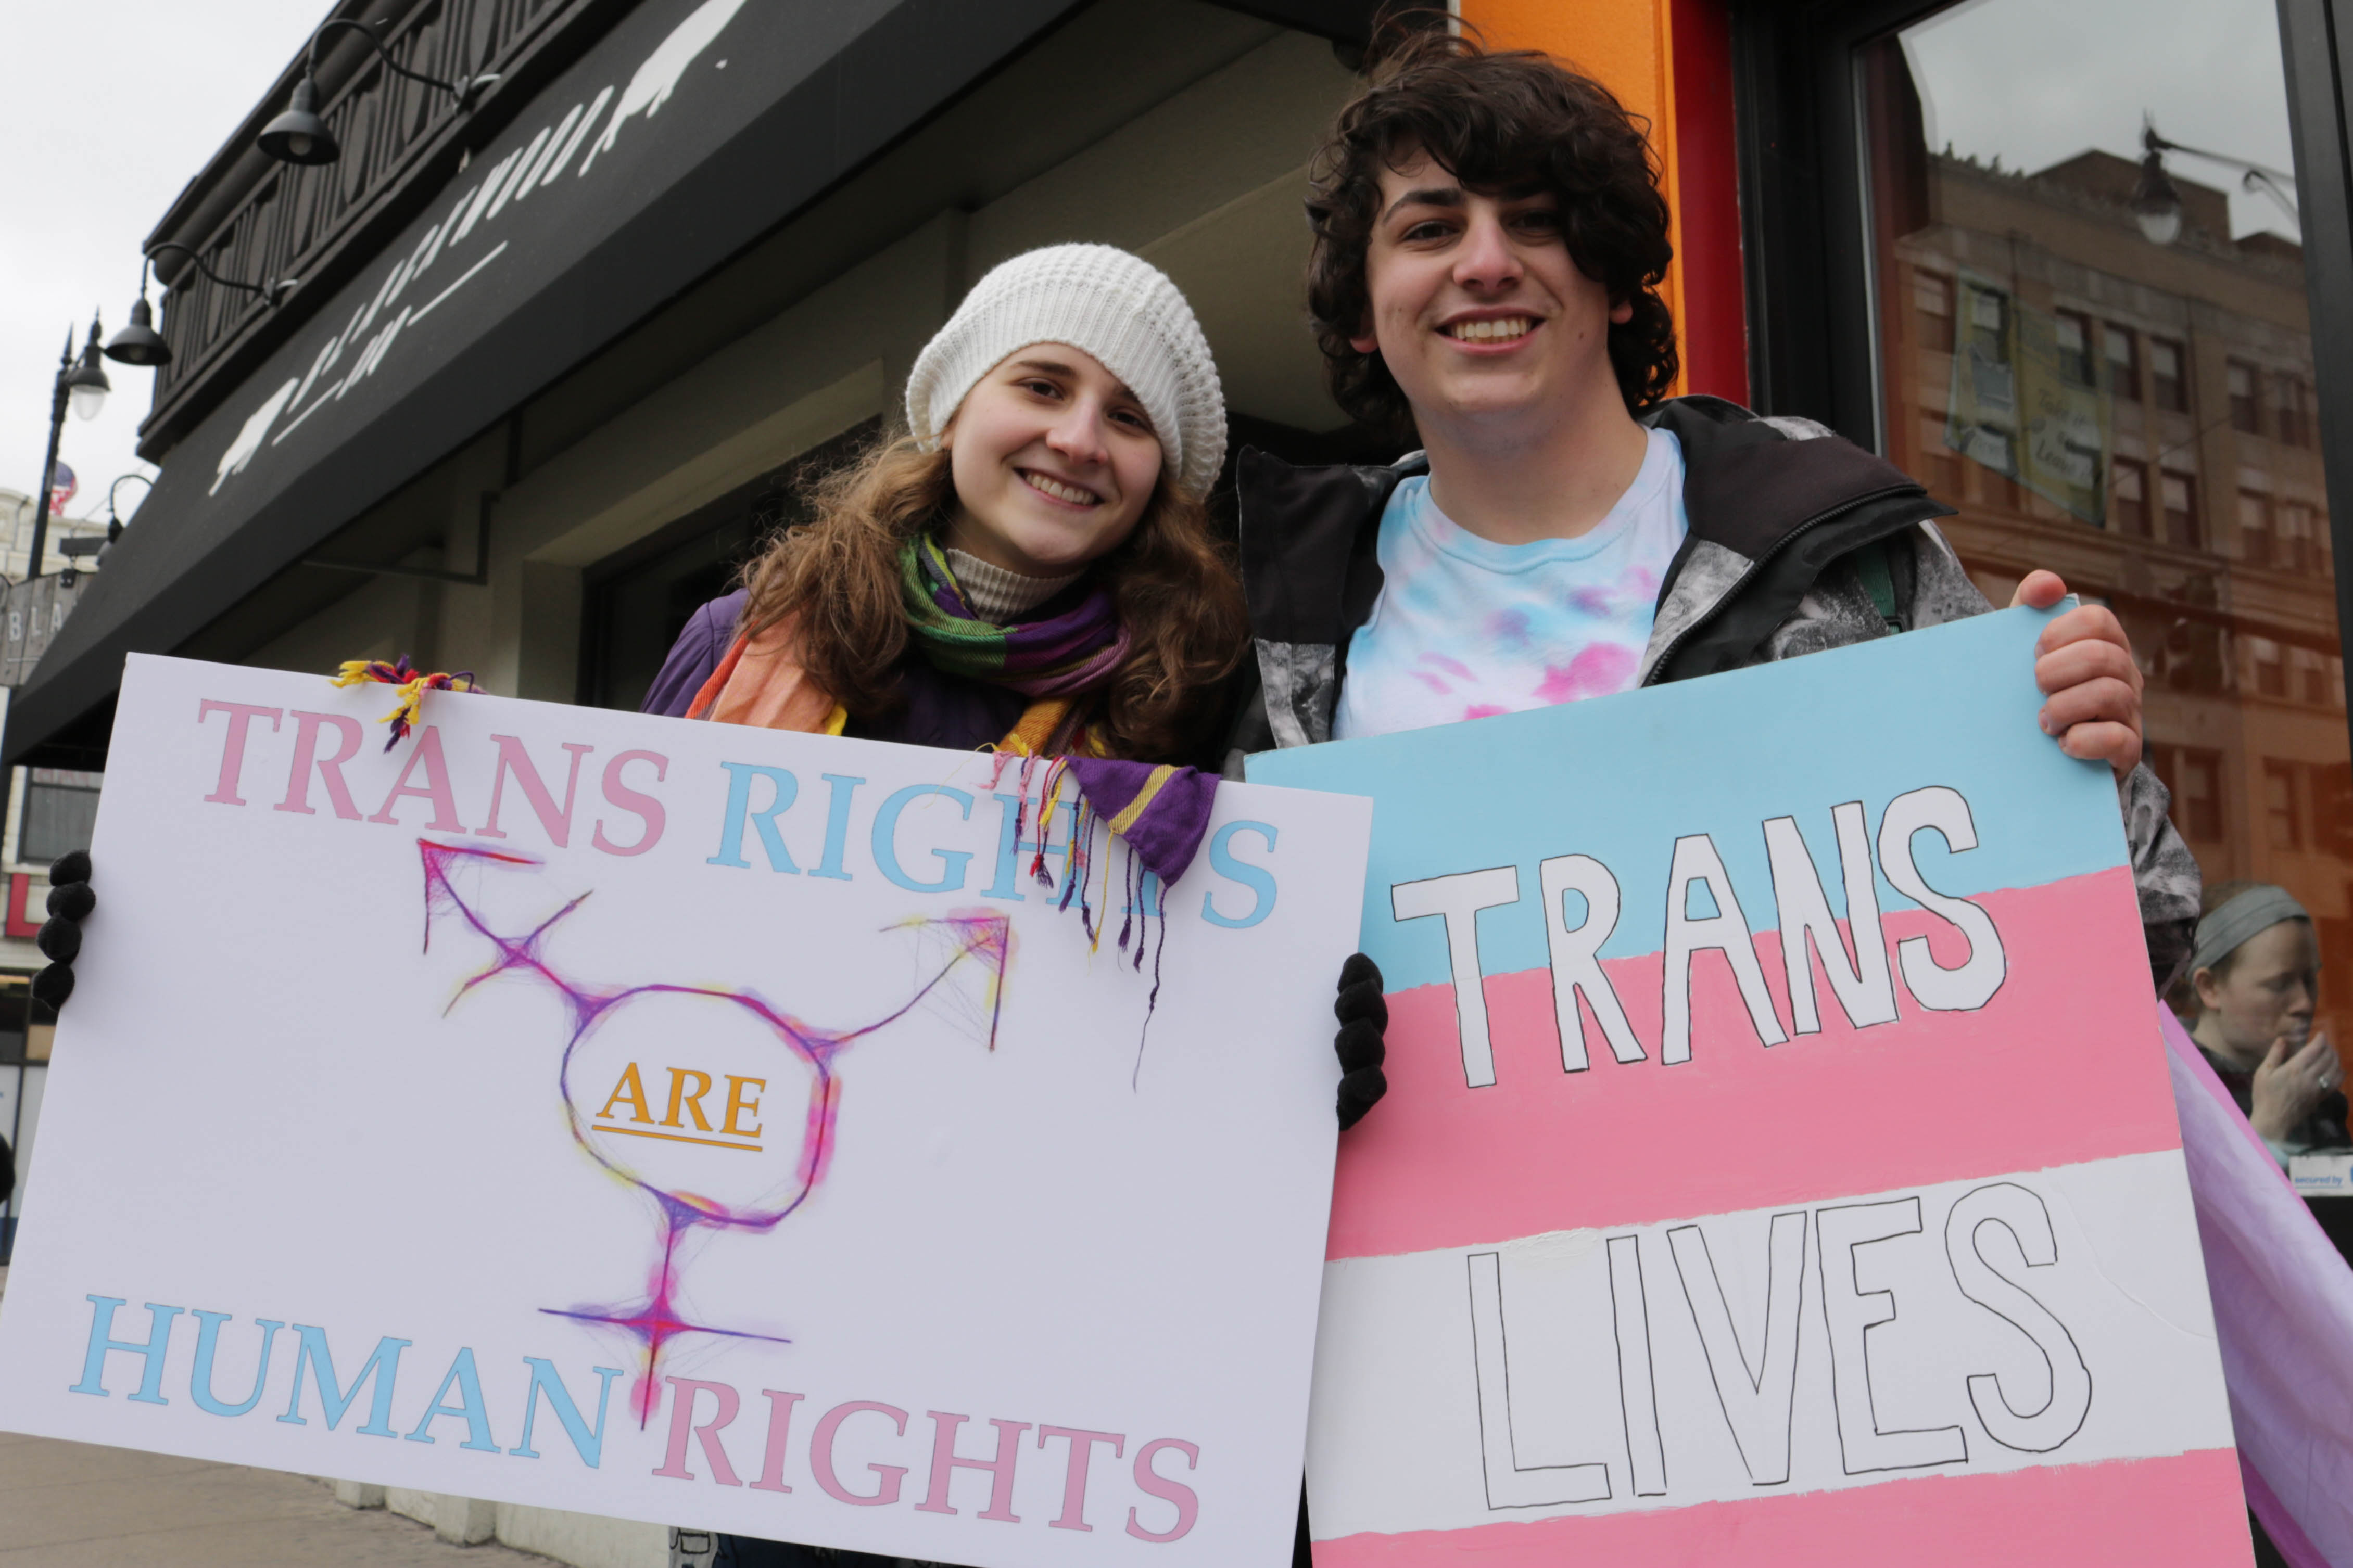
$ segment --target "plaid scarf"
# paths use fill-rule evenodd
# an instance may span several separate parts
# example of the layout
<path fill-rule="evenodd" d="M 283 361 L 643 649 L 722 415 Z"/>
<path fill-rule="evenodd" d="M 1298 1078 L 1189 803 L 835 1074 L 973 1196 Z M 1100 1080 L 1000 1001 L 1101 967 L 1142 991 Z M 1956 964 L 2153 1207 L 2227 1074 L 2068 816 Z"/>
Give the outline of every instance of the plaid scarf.
<path fill-rule="evenodd" d="M 902 604 L 909 626 L 932 665 L 946 673 L 996 683 L 1034 699 L 1073 697 L 1096 690 L 1106 682 L 1129 651 L 1130 642 L 1108 593 L 1097 585 L 1073 608 L 1052 617 L 1006 626 L 982 619 L 970 608 L 937 541 L 927 534 L 901 547 Z"/>

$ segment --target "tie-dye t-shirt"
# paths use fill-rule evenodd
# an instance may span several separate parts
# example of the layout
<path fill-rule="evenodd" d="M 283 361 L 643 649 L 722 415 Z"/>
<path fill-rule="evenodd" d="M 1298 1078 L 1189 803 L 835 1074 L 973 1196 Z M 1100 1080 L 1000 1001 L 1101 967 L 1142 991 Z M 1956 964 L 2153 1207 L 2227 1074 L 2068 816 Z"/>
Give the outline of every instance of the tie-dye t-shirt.
<path fill-rule="evenodd" d="M 1386 581 L 1368 620 L 1353 634 L 1334 730 L 1336 738 L 1388 733 L 1572 701 L 1631 689 L 1651 630 L 1659 585 L 1688 531 L 1680 445 L 1672 434 L 1653 428 L 1642 468 L 1603 521 L 1582 536 L 1506 546 L 1472 535 L 1444 516 L 1431 501 L 1427 477 L 1408 478 L 1395 489 L 1380 521 L 1377 550 Z"/>

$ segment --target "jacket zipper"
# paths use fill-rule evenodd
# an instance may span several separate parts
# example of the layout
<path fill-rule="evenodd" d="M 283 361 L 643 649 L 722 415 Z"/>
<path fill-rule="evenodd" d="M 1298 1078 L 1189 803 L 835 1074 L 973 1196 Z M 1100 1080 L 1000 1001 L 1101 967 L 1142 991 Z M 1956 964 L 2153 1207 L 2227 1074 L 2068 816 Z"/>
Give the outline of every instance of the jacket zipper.
<path fill-rule="evenodd" d="M 1915 490 L 1926 500 L 1926 492 L 1915 483 L 1890 487 L 1843 501 L 1800 522 L 1752 562 L 1750 567 L 1704 612 L 1673 637 L 1651 665 L 1650 675 L 1641 683 L 1646 687 L 1660 684 L 1659 676 L 1687 640 L 1714 619 L 1725 605 L 1730 603 L 1746 584 L 1793 542 L 1813 529 L 1872 503 Z"/>

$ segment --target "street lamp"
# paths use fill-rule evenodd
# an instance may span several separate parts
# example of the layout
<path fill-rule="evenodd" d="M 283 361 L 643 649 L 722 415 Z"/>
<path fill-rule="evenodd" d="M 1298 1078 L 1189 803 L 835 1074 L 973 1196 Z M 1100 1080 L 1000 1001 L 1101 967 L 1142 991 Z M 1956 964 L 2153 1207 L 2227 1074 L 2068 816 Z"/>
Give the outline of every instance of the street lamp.
<path fill-rule="evenodd" d="M 84 420 L 97 416 L 111 387 L 100 362 L 100 336 L 103 329 L 94 312 L 86 344 L 77 363 L 71 328 L 68 331 L 54 383 L 50 428 L 41 482 L 35 501 L 35 522 L 28 563 L 27 581 L 39 575 L 64 421 L 69 405 Z"/>
<path fill-rule="evenodd" d="M 152 477 L 133 471 L 118 476 L 110 486 L 108 493 L 109 510 L 107 540 L 110 544 L 120 538 L 125 526 L 120 518 L 117 507 L 117 492 L 121 482 L 135 481 L 146 485 L 151 494 L 153 488 Z"/>
<path fill-rule="evenodd" d="M 2183 217 L 2179 191 L 2164 167 L 2160 141 L 2152 125 L 2144 124 L 2145 153 L 2131 204 L 2137 223 L 2147 240 L 2158 246 L 2170 245 L 2179 237 Z"/>
<path fill-rule="evenodd" d="M 299 165 L 332 164 L 340 156 L 340 147 L 325 120 L 318 113 L 317 56 L 319 41 L 337 27 L 357 30 L 389 69 L 397 75 L 453 95 L 458 111 L 467 111 L 478 93 L 500 79 L 494 72 L 477 75 L 460 83 L 448 82 L 407 69 L 397 62 L 371 28 L 355 18 L 330 18 L 313 33 L 307 47 L 303 72 L 292 91 L 288 110 L 271 121 L 257 137 L 260 151 L 276 161 Z"/>
<path fill-rule="evenodd" d="M 104 355 L 121 363 L 145 367 L 161 367 L 171 363 L 173 355 L 167 341 L 154 330 L 146 291 L 154 258 L 165 251 L 178 252 L 186 258 L 196 271 L 217 285 L 258 296 L 275 309 L 299 284 L 299 279 L 286 279 L 255 284 L 220 277 L 206 266 L 198 251 L 176 241 L 163 241 L 147 253 L 142 261 L 142 279 L 138 295 L 129 313 L 129 324 L 105 345 Z"/>
<path fill-rule="evenodd" d="M 90 338 L 79 361 L 66 377 L 69 405 L 76 416 L 85 421 L 95 419 L 102 410 L 111 389 L 111 383 L 100 363 L 100 350 L 97 341 L 99 323 L 94 316 Z"/>
<path fill-rule="evenodd" d="M 2163 153 L 2175 152 L 2215 163 L 2240 171 L 2242 189 L 2268 195 L 2300 229 L 2300 213 L 2294 198 L 2295 176 L 2247 160 L 2191 147 L 2164 138 L 2155 129 L 2152 118 L 2145 114 L 2143 136 L 2144 154 L 2131 201 L 2137 222 L 2150 243 L 2169 246 L 2179 238 L 2182 226 L 2182 205 L 2178 189 L 2164 165 Z"/>

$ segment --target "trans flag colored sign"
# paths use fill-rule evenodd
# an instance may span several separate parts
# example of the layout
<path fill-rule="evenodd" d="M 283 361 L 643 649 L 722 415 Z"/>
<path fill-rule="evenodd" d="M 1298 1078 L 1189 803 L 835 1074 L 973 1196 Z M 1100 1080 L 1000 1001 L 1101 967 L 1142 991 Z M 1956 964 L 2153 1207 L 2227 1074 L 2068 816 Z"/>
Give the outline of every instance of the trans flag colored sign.
<path fill-rule="evenodd" d="M 1309 1510 L 1318 1568 L 1398 1568 L 1463 1551 L 1497 1568 L 1540 1563 L 2212 1564 L 2250 1561 L 2245 1509 L 2116 793 L 2105 767 L 2067 760 L 2037 728 L 2031 646 L 2044 617 L 2024 609 L 1748 671 L 1536 712 L 1253 757 L 1251 780 L 1369 795 L 1377 804 L 1362 936 L 1388 984 L 1390 1095 L 1342 1144 L 1325 1269 L 1308 1452 Z"/>

